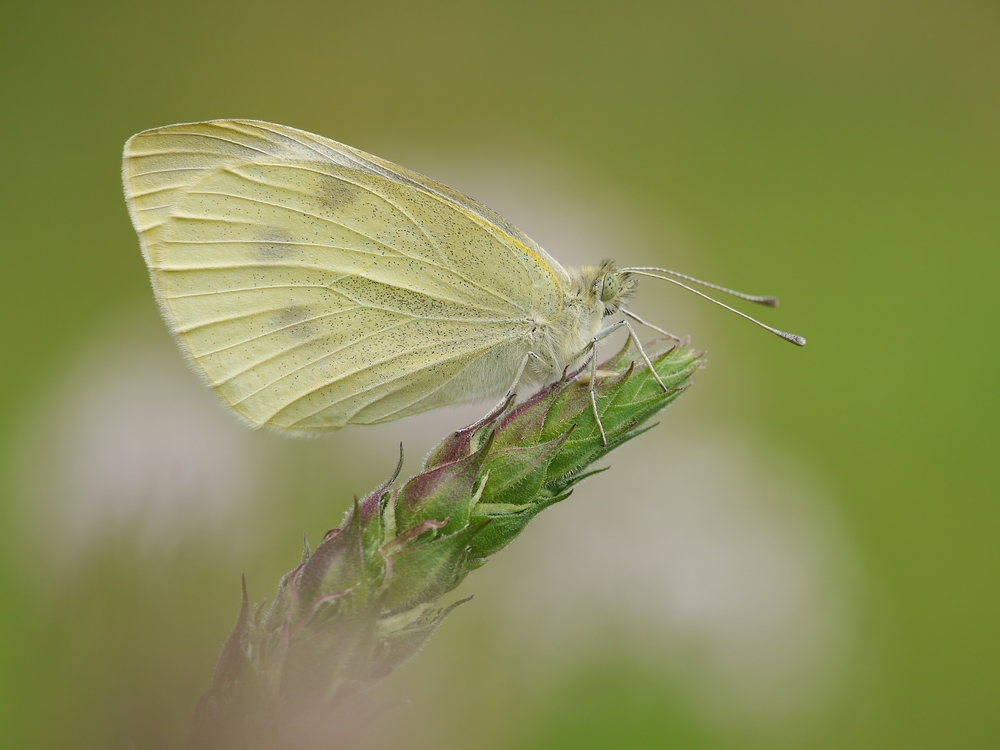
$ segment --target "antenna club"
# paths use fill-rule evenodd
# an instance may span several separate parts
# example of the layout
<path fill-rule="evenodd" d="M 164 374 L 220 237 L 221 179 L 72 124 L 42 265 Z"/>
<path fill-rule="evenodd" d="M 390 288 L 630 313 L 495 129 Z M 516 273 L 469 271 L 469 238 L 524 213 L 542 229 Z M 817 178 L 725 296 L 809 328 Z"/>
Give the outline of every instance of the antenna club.
<path fill-rule="evenodd" d="M 729 294 L 744 300 L 772 307 L 777 307 L 779 298 L 768 296 L 761 296 L 749 295 L 696 279 L 686 275 L 665 269 L 648 267 L 629 267 L 621 271 L 656 278 L 679 286 L 747 320 L 796 345 L 801 347 L 806 345 L 806 338 L 782 331 L 767 325 L 756 319 L 672 277 L 677 277 L 699 285 Z M 625 310 L 625 314 L 644 324 L 645 322 L 630 312 Z"/>

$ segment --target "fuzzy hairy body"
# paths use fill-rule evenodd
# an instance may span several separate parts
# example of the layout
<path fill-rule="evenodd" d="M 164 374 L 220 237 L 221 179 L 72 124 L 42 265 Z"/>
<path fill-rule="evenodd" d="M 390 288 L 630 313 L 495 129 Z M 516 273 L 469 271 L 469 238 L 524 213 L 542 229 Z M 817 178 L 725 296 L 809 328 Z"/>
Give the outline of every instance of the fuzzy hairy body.
<path fill-rule="evenodd" d="M 511 341 L 498 345 L 469 364 L 460 377 L 440 392 L 441 405 L 466 403 L 503 395 L 514 382 L 522 363 L 527 359 L 519 384 L 530 386 L 546 384 L 561 376 L 566 368 L 580 361 L 594 337 L 602 330 L 605 308 L 595 291 L 595 281 L 602 277 L 596 268 L 565 269 L 572 283 L 564 291 L 561 305 L 556 309 L 534 311 L 531 317 L 525 319 L 523 333 Z"/>

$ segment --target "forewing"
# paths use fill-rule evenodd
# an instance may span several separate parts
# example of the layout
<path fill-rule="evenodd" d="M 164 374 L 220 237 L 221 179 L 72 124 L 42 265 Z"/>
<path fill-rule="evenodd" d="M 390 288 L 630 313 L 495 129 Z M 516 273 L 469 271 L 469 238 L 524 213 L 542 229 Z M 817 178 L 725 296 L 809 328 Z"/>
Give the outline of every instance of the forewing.
<path fill-rule="evenodd" d="M 163 128 L 139 134 L 126 143 L 124 167 L 125 194 L 163 314 L 192 363 L 223 400 L 252 424 L 304 432 L 334 429 L 352 422 L 383 421 L 476 394 L 450 388 L 479 360 L 513 350 L 535 320 L 555 317 L 561 305 L 560 267 L 491 218 L 485 208 L 426 179 L 332 141 L 281 126 L 245 121 L 221 121 Z M 510 383 L 483 383 L 482 395 L 505 388 Z"/>

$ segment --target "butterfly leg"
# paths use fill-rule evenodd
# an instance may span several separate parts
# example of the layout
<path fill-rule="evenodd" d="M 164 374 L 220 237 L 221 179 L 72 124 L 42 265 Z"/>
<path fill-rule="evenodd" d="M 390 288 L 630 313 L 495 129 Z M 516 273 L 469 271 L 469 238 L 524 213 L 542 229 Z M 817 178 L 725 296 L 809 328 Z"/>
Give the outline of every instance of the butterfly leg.
<path fill-rule="evenodd" d="M 529 360 L 533 358 L 544 365 L 544 360 L 532 351 L 528 351 L 523 358 L 518 369 L 512 384 L 497 405 L 482 422 L 486 423 L 494 416 L 499 414 L 506 410 L 516 395 L 517 389 L 523 376 Z"/>
<path fill-rule="evenodd" d="M 636 333 L 628 321 L 624 320 L 617 322 L 598 332 L 592 339 L 588 347 L 590 351 L 590 375 L 589 392 L 593 413 L 601 435 L 602 445 L 607 445 L 606 434 L 598 411 L 596 395 L 598 348 L 600 341 L 622 327 L 626 328 L 629 334 L 629 340 L 635 344 L 645 363 L 664 392 L 666 392 L 667 388 L 653 366 Z"/>
<path fill-rule="evenodd" d="M 630 310 L 629 310 L 621 306 L 620 311 L 627 316 L 632 318 L 638 322 L 678 342 L 682 341 L 682 339 L 674 334 L 645 320 Z"/>
<path fill-rule="evenodd" d="M 602 445 L 607 446 L 607 441 L 606 434 L 598 411 L 596 398 L 598 338 L 595 336 L 591 343 L 592 348 L 591 355 L 591 360 L 589 390 L 590 399 L 594 416 L 601 435 Z"/>
<path fill-rule="evenodd" d="M 598 350 L 600 341 L 616 331 L 624 325 L 628 325 L 627 321 L 620 321 L 600 331 L 592 338 L 588 347 L 590 351 L 590 371 L 589 394 L 593 413 L 601 435 L 602 445 L 607 445 L 606 433 L 598 411 L 596 395 L 597 371 Z"/>
<path fill-rule="evenodd" d="M 652 362 L 645 351 L 640 340 L 632 327 L 627 321 L 621 321 L 628 331 L 631 339 L 635 344 L 638 351 L 658 384 L 665 393 L 668 389 L 653 366 Z M 679 341 L 676 337 L 672 337 Z"/>

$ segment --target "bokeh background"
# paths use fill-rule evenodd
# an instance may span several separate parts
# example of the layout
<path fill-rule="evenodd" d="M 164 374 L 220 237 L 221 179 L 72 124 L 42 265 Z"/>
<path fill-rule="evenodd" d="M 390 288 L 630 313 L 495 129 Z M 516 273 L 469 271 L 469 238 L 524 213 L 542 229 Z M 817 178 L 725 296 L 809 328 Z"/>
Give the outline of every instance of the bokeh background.
<path fill-rule="evenodd" d="M 403 440 L 410 473 L 436 439 L 477 414 L 475 406 L 304 442 L 250 433 L 224 412 L 185 367 L 158 317 L 120 189 L 120 148 L 131 134 L 157 125 L 222 117 L 263 118 L 326 135 L 422 171 L 493 206 L 567 264 L 613 257 L 631 264 L 655 263 L 784 300 L 765 320 L 810 338 L 800 351 L 683 292 L 647 279 L 634 308 L 708 351 L 709 365 L 657 430 L 613 455 L 612 469 L 539 518 L 519 541 L 461 586 L 477 598 L 451 616 L 426 649 L 381 687 L 385 700 L 410 700 L 379 719 L 367 741 L 372 748 L 994 748 L 1000 746 L 1000 495 L 998 491 L 996 287 L 1000 244 L 1000 6 L 989 2 L 558 3 L 181 2 L 6 3 L 0 13 L 2 292 L 0 296 L 0 745 L 22 748 L 178 748 L 238 609 L 241 572 L 259 601 L 298 560 L 303 530 L 314 540 L 339 520 L 350 499 L 385 478 Z"/>

